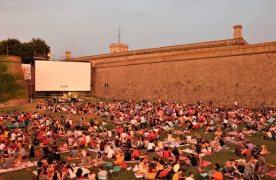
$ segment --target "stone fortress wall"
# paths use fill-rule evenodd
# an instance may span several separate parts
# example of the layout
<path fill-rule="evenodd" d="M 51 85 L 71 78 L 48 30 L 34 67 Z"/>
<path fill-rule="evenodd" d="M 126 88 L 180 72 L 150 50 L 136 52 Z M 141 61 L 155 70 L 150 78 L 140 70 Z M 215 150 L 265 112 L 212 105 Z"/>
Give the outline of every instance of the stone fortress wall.
<path fill-rule="evenodd" d="M 251 107 L 255 107 L 263 105 L 268 106 L 276 106 L 276 42 L 263 43 L 250 45 L 242 38 L 242 27 L 238 25 L 234 27 L 234 35 L 232 39 L 191 44 L 122 52 L 75 58 L 68 58 L 68 60 L 76 60 L 91 61 L 92 65 L 92 94 L 98 97 L 119 99 L 124 100 L 131 99 L 140 100 L 144 99 L 156 101 L 160 99 L 167 101 L 171 101 L 191 103 L 195 103 L 200 100 L 206 104 L 211 101 L 216 105 L 233 105 L 235 100 L 240 105 Z"/>

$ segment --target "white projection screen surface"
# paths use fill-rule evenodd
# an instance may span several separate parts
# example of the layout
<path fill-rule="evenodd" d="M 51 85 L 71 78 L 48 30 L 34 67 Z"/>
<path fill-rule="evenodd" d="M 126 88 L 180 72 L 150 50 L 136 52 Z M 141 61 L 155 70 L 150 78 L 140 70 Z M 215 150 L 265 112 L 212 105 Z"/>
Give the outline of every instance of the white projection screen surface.
<path fill-rule="evenodd" d="M 57 61 L 35 61 L 35 91 L 90 91 L 91 87 L 91 63 L 87 62 L 79 62 Z"/>

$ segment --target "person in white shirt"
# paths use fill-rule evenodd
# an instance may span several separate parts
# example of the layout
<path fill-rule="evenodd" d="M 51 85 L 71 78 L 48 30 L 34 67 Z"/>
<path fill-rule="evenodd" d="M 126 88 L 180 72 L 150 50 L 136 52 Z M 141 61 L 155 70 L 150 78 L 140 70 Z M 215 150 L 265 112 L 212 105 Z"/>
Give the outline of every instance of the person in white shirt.
<path fill-rule="evenodd" d="M 104 152 L 105 152 L 106 155 L 111 148 L 110 144 L 109 146 L 108 144 L 105 148 Z"/>
<path fill-rule="evenodd" d="M 191 172 L 189 172 L 189 176 L 184 179 L 186 180 L 194 180 L 194 174 Z"/>
<path fill-rule="evenodd" d="M 107 154 L 107 158 L 112 159 L 114 157 L 115 153 L 114 149 L 113 151 L 113 146 L 110 146 L 112 147 L 108 150 Z"/>
<path fill-rule="evenodd" d="M 5 147 L 6 147 L 4 143 L 2 141 L 0 145 L 0 149 L 2 152 Z"/>
<path fill-rule="evenodd" d="M 148 152 L 154 152 L 155 150 L 155 144 L 151 141 L 150 141 L 147 148 Z"/>
<path fill-rule="evenodd" d="M 224 129 L 226 129 L 228 125 L 228 121 L 225 117 L 225 119 L 223 119 L 223 123 Z"/>
<path fill-rule="evenodd" d="M 112 131 L 110 130 L 109 129 L 107 134 L 110 139 L 112 136 Z"/>
<path fill-rule="evenodd" d="M 121 140 L 125 138 L 126 138 L 127 135 L 124 131 L 121 135 Z"/>
<path fill-rule="evenodd" d="M 14 131 L 11 135 L 10 141 L 11 140 L 12 141 L 16 139 L 16 133 Z"/>
<path fill-rule="evenodd" d="M 70 136 L 68 139 L 68 145 L 71 146 L 73 145 L 74 141 L 74 139 Z"/>
<path fill-rule="evenodd" d="M 137 120 L 133 119 L 129 122 L 133 125 L 136 125 L 138 123 Z"/>

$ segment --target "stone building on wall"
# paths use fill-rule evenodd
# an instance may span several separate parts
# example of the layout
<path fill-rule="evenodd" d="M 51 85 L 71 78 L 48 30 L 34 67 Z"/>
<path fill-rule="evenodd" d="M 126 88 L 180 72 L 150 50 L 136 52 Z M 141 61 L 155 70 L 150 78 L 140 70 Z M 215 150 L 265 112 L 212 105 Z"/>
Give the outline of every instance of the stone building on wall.
<path fill-rule="evenodd" d="M 124 44 L 111 44 L 110 49 L 110 53 L 98 55 L 80 57 L 67 59 L 75 60 L 90 61 L 92 64 L 92 89 L 91 94 L 98 97 L 120 99 L 134 99 L 138 100 L 145 99 L 156 101 L 160 99 L 167 101 L 194 103 L 200 100 L 204 103 L 212 102 L 216 105 L 233 105 L 235 100 L 241 105 L 254 107 L 263 105 L 268 106 L 276 106 L 276 42 L 270 42 L 255 44 L 248 44 L 243 38 L 241 25 L 235 25 L 233 28 L 233 38 L 224 40 L 171 46 L 137 50 L 128 50 L 128 46 Z"/>

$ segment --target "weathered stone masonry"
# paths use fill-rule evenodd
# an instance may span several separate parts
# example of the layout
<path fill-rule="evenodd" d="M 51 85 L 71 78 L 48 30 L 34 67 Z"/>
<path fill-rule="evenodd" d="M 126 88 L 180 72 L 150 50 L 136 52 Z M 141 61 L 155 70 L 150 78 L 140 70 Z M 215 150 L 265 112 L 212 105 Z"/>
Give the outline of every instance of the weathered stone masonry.
<path fill-rule="evenodd" d="M 149 49 L 83 57 L 75 58 L 72 60 L 78 60 L 91 61 L 92 65 L 92 94 L 99 97 L 121 99 L 145 99 L 157 101 L 159 98 L 168 101 L 180 101 L 190 103 L 194 103 L 200 100 L 204 103 L 211 101 L 217 105 L 233 105 L 235 100 L 241 105 L 254 107 L 262 105 L 271 106 L 276 106 L 276 42 L 265 43 L 250 45 L 241 37 L 241 29 L 235 35 L 233 39 L 192 44 Z"/>

